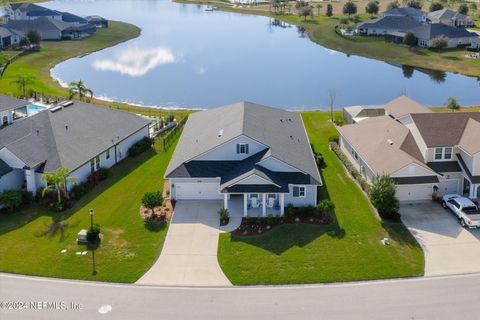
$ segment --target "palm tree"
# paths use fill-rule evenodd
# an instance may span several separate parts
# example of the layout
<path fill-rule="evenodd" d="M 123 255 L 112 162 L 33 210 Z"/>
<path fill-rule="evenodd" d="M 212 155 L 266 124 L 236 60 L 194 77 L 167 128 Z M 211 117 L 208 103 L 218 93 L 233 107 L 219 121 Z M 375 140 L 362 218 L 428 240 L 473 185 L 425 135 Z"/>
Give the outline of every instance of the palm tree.
<path fill-rule="evenodd" d="M 13 84 L 16 84 L 19 89 L 23 94 L 24 99 L 26 96 L 26 90 L 28 86 L 29 85 L 33 83 L 33 79 L 31 76 L 27 75 L 21 75 L 17 76 L 16 80 L 12 81 Z"/>
<path fill-rule="evenodd" d="M 93 97 L 93 91 L 85 86 L 82 80 L 78 80 L 80 81 L 69 82 L 69 98 L 71 99 L 76 95 L 78 95 L 80 101 L 83 101 L 83 98 L 88 94 L 92 99 Z"/>
<path fill-rule="evenodd" d="M 66 193 L 68 183 L 72 183 L 78 181 L 78 178 L 74 177 L 68 177 L 69 170 L 65 167 L 60 167 L 54 172 L 47 172 L 42 175 L 42 179 L 47 183 L 47 185 L 42 192 L 43 197 L 50 191 L 56 191 L 58 199 L 58 204 L 61 204 L 62 200 L 61 196 L 62 192 Z"/>

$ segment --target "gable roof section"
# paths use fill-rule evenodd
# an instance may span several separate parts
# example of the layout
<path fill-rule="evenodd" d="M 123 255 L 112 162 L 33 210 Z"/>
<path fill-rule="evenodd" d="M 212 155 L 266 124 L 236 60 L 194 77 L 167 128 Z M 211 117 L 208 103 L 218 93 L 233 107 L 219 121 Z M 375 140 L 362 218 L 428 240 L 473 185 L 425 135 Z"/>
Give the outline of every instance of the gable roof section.
<path fill-rule="evenodd" d="M 427 146 L 428 147 L 448 147 L 458 145 L 462 137 L 468 121 L 470 118 L 480 122 L 480 113 L 476 112 L 454 112 L 450 113 L 434 113 L 414 114 L 410 115 Z"/>
<path fill-rule="evenodd" d="M 423 105 L 404 95 L 403 95 L 386 104 L 384 108 L 387 113 L 397 119 L 398 119 L 409 114 L 416 113 L 431 113 L 432 111 L 431 109 Z"/>
<path fill-rule="evenodd" d="M 262 157 L 272 156 L 306 173 L 320 184 L 321 180 L 303 124 L 300 114 L 247 102 L 239 103 L 196 113 L 190 115 L 166 173 L 166 177 L 182 165 L 198 156 L 239 136 L 243 135 L 267 146 L 267 150 Z M 218 134 L 223 129 L 223 135 Z"/>
<path fill-rule="evenodd" d="M 62 21 L 53 19 L 49 17 L 42 17 L 32 20 L 9 20 L 5 26 L 12 29 L 17 30 L 24 32 L 27 32 L 33 29 L 40 32 L 57 31 L 61 32 L 73 26 L 72 24 Z"/>
<path fill-rule="evenodd" d="M 465 128 L 458 144 L 465 151 L 469 154 L 473 155 L 480 152 L 480 122 L 469 117 Z"/>
<path fill-rule="evenodd" d="M 444 36 L 448 38 L 455 38 L 474 37 L 478 37 L 477 33 L 471 32 L 464 28 L 459 28 L 439 23 L 432 24 L 424 24 L 411 30 L 412 32 L 418 39 L 426 39 L 430 40 L 440 36 Z"/>
<path fill-rule="evenodd" d="M 435 174 L 428 166 L 421 161 L 421 154 L 412 137 L 410 132 L 407 128 L 397 121 L 388 116 L 381 116 L 367 119 L 359 123 L 337 128 L 341 134 L 348 142 L 365 162 L 374 173 L 379 174 L 391 174 L 411 164 L 416 164 L 429 171 Z"/>
<path fill-rule="evenodd" d="M 9 173 L 14 170 L 6 163 L 6 162 L 1 159 L 0 160 L 0 177 L 1 177 Z"/>
<path fill-rule="evenodd" d="M 18 99 L 4 95 L 0 95 L 0 111 L 12 110 L 21 107 L 28 105 L 28 102 L 25 100 Z"/>
<path fill-rule="evenodd" d="M 68 12 L 63 12 L 62 15 L 62 20 L 65 22 L 77 22 L 86 23 L 88 22 L 87 19 L 84 18 L 70 13 Z"/>
<path fill-rule="evenodd" d="M 400 7 L 398 8 L 394 8 L 383 13 L 385 15 L 399 15 L 404 16 L 419 17 L 425 14 L 423 11 L 415 8 L 409 7 Z"/>
<path fill-rule="evenodd" d="M 445 8 L 443 9 L 431 12 L 428 13 L 428 18 L 445 19 L 454 19 L 465 20 L 469 18 L 469 17 L 465 15 L 450 9 Z"/>
<path fill-rule="evenodd" d="M 17 121 L 11 125 L 1 130 L 0 141 L 0 148 L 6 147 L 29 167 L 45 171 L 53 171 L 62 166 L 66 166 L 71 171 L 76 169 L 112 146 L 148 125 L 151 121 L 129 113 L 79 102 L 55 112 L 43 111 L 25 119 Z"/>

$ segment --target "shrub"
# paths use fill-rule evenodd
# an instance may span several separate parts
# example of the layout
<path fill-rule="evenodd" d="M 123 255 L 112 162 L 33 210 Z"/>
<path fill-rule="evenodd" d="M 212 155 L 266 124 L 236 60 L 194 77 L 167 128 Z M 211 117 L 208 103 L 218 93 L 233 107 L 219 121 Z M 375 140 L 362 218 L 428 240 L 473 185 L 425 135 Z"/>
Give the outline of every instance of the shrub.
<path fill-rule="evenodd" d="M 318 212 L 324 215 L 328 215 L 332 214 L 335 208 L 335 206 L 333 202 L 327 199 L 323 200 L 322 200 L 318 203 L 317 208 Z"/>
<path fill-rule="evenodd" d="M 219 213 L 220 219 L 222 221 L 227 221 L 229 218 L 229 213 L 228 209 L 224 208 L 221 208 L 218 213 Z"/>
<path fill-rule="evenodd" d="M 368 195 L 370 186 L 368 182 L 364 179 L 353 165 L 346 156 L 341 150 L 339 144 L 336 142 L 330 142 L 330 146 L 333 152 L 334 152 L 345 167 L 347 171 L 359 184 L 363 191 L 367 193 Z"/>
<path fill-rule="evenodd" d="M 12 211 L 17 208 L 22 204 L 22 193 L 21 191 L 11 190 L 7 190 L 0 193 L 0 206 L 9 210 L 10 211 Z"/>
<path fill-rule="evenodd" d="M 87 179 L 88 183 L 89 183 L 93 186 L 97 185 L 101 180 L 101 176 L 99 172 L 97 170 L 89 175 Z"/>
<path fill-rule="evenodd" d="M 317 164 L 317 166 L 322 167 L 326 164 L 325 163 L 323 155 L 320 153 L 314 153 L 314 157 Z"/>
<path fill-rule="evenodd" d="M 88 183 L 84 182 L 83 182 L 73 186 L 70 191 L 70 192 L 75 199 L 78 199 L 82 197 L 86 194 L 87 194 L 90 189 L 90 185 Z"/>
<path fill-rule="evenodd" d="M 148 150 L 152 147 L 154 141 L 153 139 L 148 137 L 144 137 L 144 138 L 138 141 L 131 146 L 128 151 L 128 156 L 133 157 L 135 157 Z"/>
<path fill-rule="evenodd" d="M 407 32 L 404 37 L 403 42 L 405 45 L 412 46 L 416 45 L 417 41 L 416 37 L 415 36 L 412 32 Z"/>
<path fill-rule="evenodd" d="M 22 205 L 28 205 L 34 202 L 34 197 L 32 193 L 28 191 L 21 191 L 22 203 Z"/>
<path fill-rule="evenodd" d="M 333 142 L 338 144 L 339 140 L 339 135 L 337 134 L 335 135 L 333 135 L 328 138 L 328 140 L 331 144 Z"/>
<path fill-rule="evenodd" d="M 153 211 L 155 207 L 158 207 L 162 205 L 164 200 L 162 195 L 160 191 L 156 191 L 152 192 L 146 192 L 142 198 L 142 204 L 144 207 Z"/>
<path fill-rule="evenodd" d="M 349 1 L 345 3 L 342 10 L 343 14 L 345 14 L 349 16 L 357 13 L 357 8 L 356 4 L 351 1 Z"/>
<path fill-rule="evenodd" d="M 89 228 L 87 232 L 87 240 L 92 243 L 93 242 L 95 242 L 99 240 L 100 231 L 100 226 L 97 224 L 93 224 L 93 227 Z"/>
<path fill-rule="evenodd" d="M 399 202 L 396 196 L 396 186 L 392 178 L 387 175 L 383 175 L 375 178 L 371 187 L 370 188 L 370 200 L 372 204 L 378 211 L 381 217 L 388 220 L 398 221 L 400 217 L 398 212 L 399 208 Z"/>
<path fill-rule="evenodd" d="M 110 171 L 108 168 L 102 167 L 97 170 L 97 171 L 100 177 L 101 182 L 102 181 L 106 179 L 109 175 Z"/>
<path fill-rule="evenodd" d="M 295 214 L 294 208 L 293 204 L 289 203 L 286 208 L 285 207 L 284 214 L 285 218 L 293 218 Z"/>
<path fill-rule="evenodd" d="M 439 51 L 442 49 L 446 48 L 448 45 L 448 38 L 443 35 L 441 35 L 432 39 L 430 47 Z"/>
<path fill-rule="evenodd" d="M 333 15 L 333 6 L 330 4 L 328 4 L 326 10 L 326 14 L 329 18 L 330 17 Z"/>

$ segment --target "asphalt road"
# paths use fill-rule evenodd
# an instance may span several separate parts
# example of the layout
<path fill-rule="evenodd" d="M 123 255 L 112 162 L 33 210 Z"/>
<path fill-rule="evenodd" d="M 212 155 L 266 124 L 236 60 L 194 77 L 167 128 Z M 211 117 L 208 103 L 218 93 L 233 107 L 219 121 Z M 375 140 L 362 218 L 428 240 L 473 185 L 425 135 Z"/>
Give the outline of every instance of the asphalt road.
<path fill-rule="evenodd" d="M 353 283 L 324 285 L 279 287 L 195 288 L 171 288 L 70 281 L 28 277 L 0 274 L 0 320 L 15 319 L 126 319 L 130 320 L 147 319 L 327 319 L 390 319 L 449 319 L 480 319 L 480 274 L 472 275 Z M 29 307 L 23 310 L 8 310 L 7 307 Z M 65 305 L 66 310 L 51 309 L 56 301 L 58 309 Z M 48 308 L 39 310 L 39 305 Z M 8 302 L 22 303 L 14 305 Z"/>

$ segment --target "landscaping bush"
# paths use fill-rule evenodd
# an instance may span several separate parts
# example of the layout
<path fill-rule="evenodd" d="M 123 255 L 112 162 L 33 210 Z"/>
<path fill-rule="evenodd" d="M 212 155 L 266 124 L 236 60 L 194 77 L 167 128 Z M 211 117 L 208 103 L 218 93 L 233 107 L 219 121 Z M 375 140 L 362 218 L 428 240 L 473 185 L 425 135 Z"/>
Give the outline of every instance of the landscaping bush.
<path fill-rule="evenodd" d="M 70 191 L 71 195 L 76 199 L 78 199 L 82 197 L 86 194 L 87 194 L 91 187 L 90 184 L 86 183 L 87 182 L 83 182 L 73 186 Z"/>
<path fill-rule="evenodd" d="M 323 215 L 329 215 L 333 214 L 335 207 L 334 203 L 331 201 L 327 199 L 324 199 L 319 202 L 317 206 L 317 213 Z"/>
<path fill-rule="evenodd" d="M 100 226 L 97 224 L 93 224 L 93 227 L 88 229 L 87 234 L 87 240 L 91 243 L 97 242 L 100 238 L 99 239 L 100 231 Z"/>
<path fill-rule="evenodd" d="M 32 193 L 28 191 L 21 191 L 22 203 L 22 205 L 28 205 L 34 202 L 34 197 Z"/>
<path fill-rule="evenodd" d="M 320 153 L 314 153 L 314 157 L 317 164 L 317 166 L 322 167 L 326 164 L 325 163 L 323 155 Z"/>
<path fill-rule="evenodd" d="M 151 211 L 155 210 L 153 209 L 162 205 L 164 200 L 162 195 L 160 191 L 156 191 L 152 192 L 146 192 L 142 198 L 142 205 L 146 208 L 151 210 Z"/>
<path fill-rule="evenodd" d="M 148 137 L 144 137 L 144 138 L 140 140 L 131 146 L 128 151 L 128 156 L 133 157 L 135 157 L 148 150 L 152 147 L 154 141 L 153 139 Z"/>
<path fill-rule="evenodd" d="M 328 140 L 331 144 L 333 142 L 338 144 L 339 142 L 339 135 L 337 134 L 335 135 L 333 135 L 328 138 Z"/>
<path fill-rule="evenodd" d="M 387 175 L 383 175 L 376 178 L 370 188 L 370 200 L 373 205 L 377 209 L 379 213 L 382 218 L 387 220 L 398 221 L 400 220 L 400 216 L 398 212 L 399 208 L 399 201 L 396 197 L 396 186 L 392 178 Z"/>
<path fill-rule="evenodd" d="M 0 204 L 1 208 L 5 208 L 10 211 L 12 211 L 17 208 L 22 204 L 22 193 L 21 191 L 11 190 L 7 190 L 0 193 Z"/>
<path fill-rule="evenodd" d="M 369 184 L 361 175 L 349 160 L 346 155 L 342 152 L 338 143 L 333 141 L 334 142 L 330 141 L 330 147 L 332 150 L 343 164 L 352 177 L 357 181 L 360 186 L 362 190 L 368 194 L 369 192 L 370 185 Z"/>
<path fill-rule="evenodd" d="M 110 171 L 109 168 L 102 167 L 98 169 L 97 172 L 99 174 L 100 178 L 101 181 L 105 180 L 109 175 Z"/>
<path fill-rule="evenodd" d="M 220 226 L 227 225 L 229 221 L 229 213 L 228 209 L 224 208 L 221 208 L 218 213 L 219 213 L 220 219 Z"/>
<path fill-rule="evenodd" d="M 88 183 L 92 185 L 93 186 L 97 185 L 101 180 L 101 176 L 99 172 L 97 170 L 89 175 L 87 179 Z"/>

